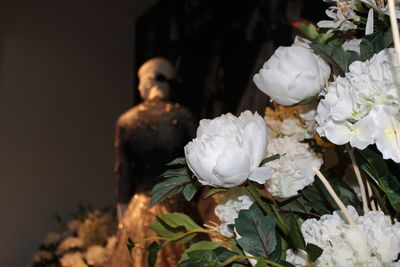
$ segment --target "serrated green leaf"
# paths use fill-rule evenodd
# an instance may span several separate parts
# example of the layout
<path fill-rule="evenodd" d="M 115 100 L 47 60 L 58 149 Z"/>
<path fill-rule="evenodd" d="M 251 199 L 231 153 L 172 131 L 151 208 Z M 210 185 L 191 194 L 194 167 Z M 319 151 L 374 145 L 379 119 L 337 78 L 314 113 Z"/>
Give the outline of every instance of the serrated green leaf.
<path fill-rule="evenodd" d="M 147 247 L 147 251 L 149 252 L 148 259 L 148 263 L 149 267 L 154 267 L 155 263 L 156 263 L 157 255 L 158 251 L 162 248 L 161 247 L 158 243 L 154 241 Z"/>
<path fill-rule="evenodd" d="M 215 194 L 222 193 L 227 191 L 227 189 L 223 188 L 212 188 L 206 192 L 203 197 L 205 199 L 206 199 Z"/>
<path fill-rule="evenodd" d="M 217 257 L 213 251 L 209 250 L 195 250 L 197 251 L 192 251 L 187 254 L 189 258 L 181 263 L 180 266 L 193 267 L 222 267 L 223 265 L 219 262 Z"/>
<path fill-rule="evenodd" d="M 319 258 L 323 252 L 323 249 L 322 249 L 316 245 L 312 244 L 313 243 L 308 243 L 305 249 L 310 258 L 313 262 Z"/>
<path fill-rule="evenodd" d="M 291 211 L 289 219 L 289 232 L 291 240 L 293 244 L 297 249 L 301 249 L 305 250 L 306 246 L 304 238 L 297 221 L 295 217 Z"/>
<path fill-rule="evenodd" d="M 255 210 L 241 210 L 238 217 L 235 221 L 235 226 L 238 233 L 240 234 L 241 238 L 236 241 L 244 250 L 253 255 L 257 257 L 269 258 L 270 254 L 275 250 L 277 243 L 276 236 L 275 231 L 276 233 L 275 225 L 276 227 L 275 219 L 273 215 L 265 215 L 261 214 Z"/>
<path fill-rule="evenodd" d="M 183 243 L 188 241 L 192 239 L 195 235 L 194 233 L 183 238 L 180 238 L 185 235 L 189 231 L 197 229 L 201 229 L 201 227 L 194 222 L 190 217 L 182 213 L 173 212 L 175 213 L 171 213 L 165 214 L 157 218 L 156 222 L 153 223 L 149 228 L 156 232 L 160 236 L 168 240 L 172 240 L 179 239 L 177 242 Z"/>
<path fill-rule="evenodd" d="M 174 177 L 167 179 L 166 180 L 155 185 L 152 190 L 152 196 L 150 204 L 150 206 L 153 206 L 159 202 L 167 199 L 170 198 L 176 194 L 181 192 L 184 186 L 193 182 L 190 177 L 186 176 L 181 176 L 179 177 Z"/>
<path fill-rule="evenodd" d="M 183 261 L 188 259 L 189 258 L 188 253 L 192 251 L 199 250 L 212 250 L 220 246 L 223 242 L 202 241 L 201 241 L 191 245 L 191 246 L 184 251 L 179 262 L 183 262 Z"/>
<path fill-rule="evenodd" d="M 190 183 L 184 186 L 183 189 L 183 194 L 185 198 L 187 201 L 191 201 L 195 195 L 201 187 L 201 185 L 200 183 L 196 181 L 192 181 L 192 183 Z"/>
<path fill-rule="evenodd" d="M 186 161 L 185 157 L 180 157 L 178 158 L 177 158 L 170 162 L 165 165 L 167 166 L 182 165 L 186 165 Z"/>
<path fill-rule="evenodd" d="M 360 59 L 363 61 L 370 59 L 373 55 L 390 46 L 393 42 L 392 33 L 391 34 L 391 29 L 389 29 L 385 31 L 386 32 L 381 31 L 373 33 L 374 34 L 366 35 L 362 40 L 360 46 Z"/>
<path fill-rule="evenodd" d="M 360 166 L 368 175 L 378 185 L 388 198 L 391 205 L 396 212 L 400 212 L 400 183 L 397 178 L 393 175 L 389 171 L 386 163 L 382 156 L 374 152 L 370 149 L 367 148 L 363 150 L 357 150 L 358 159 L 360 162 Z"/>

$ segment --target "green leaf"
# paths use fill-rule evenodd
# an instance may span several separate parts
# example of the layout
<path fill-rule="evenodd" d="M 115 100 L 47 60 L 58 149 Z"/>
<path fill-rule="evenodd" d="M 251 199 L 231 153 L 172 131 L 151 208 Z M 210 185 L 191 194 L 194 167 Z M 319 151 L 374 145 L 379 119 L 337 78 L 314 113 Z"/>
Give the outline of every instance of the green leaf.
<path fill-rule="evenodd" d="M 153 206 L 159 202 L 167 199 L 170 198 L 176 194 L 181 192 L 184 186 L 193 182 L 189 176 L 176 176 L 178 177 L 173 177 L 166 180 L 155 185 L 152 190 L 152 196 L 150 204 L 150 206 Z"/>
<path fill-rule="evenodd" d="M 149 267 L 153 267 L 155 264 L 157 258 L 157 254 L 161 247 L 158 243 L 154 241 L 147 247 L 147 251 L 149 252 L 148 259 L 148 263 Z"/>
<path fill-rule="evenodd" d="M 367 148 L 363 150 L 356 150 L 360 162 L 360 166 L 368 175 L 378 185 L 388 198 L 391 205 L 396 212 L 400 212 L 400 183 L 396 177 L 389 172 L 387 165 L 385 161 L 380 154 L 375 153 L 370 149 Z"/>
<path fill-rule="evenodd" d="M 296 219 L 292 212 L 290 213 L 289 222 L 289 232 L 291 240 L 292 241 L 294 246 L 298 249 L 302 249 L 305 250 L 306 246 L 304 238 L 301 232 L 300 228 Z"/>
<path fill-rule="evenodd" d="M 167 166 L 182 165 L 186 165 L 186 161 L 185 157 L 180 157 L 178 158 L 177 158 L 170 162 L 165 165 Z"/>
<path fill-rule="evenodd" d="M 296 266 L 290 263 L 283 260 L 282 260 L 278 262 L 279 264 L 285 267 L 296 267 Z"/>
<path fill-rule="evenodd" d="M 313 262 L 319 258 L 323 252 L 323 249 L 311 243 L 308 243 L 305 249 L 310 258 Z"/>
<path fill-rule="evenodd" d="M 262 160 L 259 166 L 263 166 L 265 164 L 274 160 L 276 160 L 282 157 L 283 156 L 285 155 L 283 154 L 284 155 L 276 154 L 274 155 L 273 155 Z"/>
<path fill-rule="evenodd" d="M 127 246 L 129 252 L 130 258 L 131 256 L 132 249 L 135 247 L 135 244 L 130 237 L 128 237 L 128 241 Z"/>
<path fill-rule="evenodd" d="M 182 261 L 189 259 L 188 253 L 197 250 L 212 250 L 219 247 L 223 242 L 202 241 L 201 241 L 191 245 L 190 247 L 186 249 L 182 256 L 180 260 L 180 262 L 184 262 Z"/>
<path fill-rule="evenodd" d="M 235 256 L 240 255 L 236 253 L 223 247 L 219 247 L 212 250 L 214 251 L 214 252 L 217 256 L 219 261 L 222 262 L 223 262 L 232 257 Z"/>
<path fill-rule="evenodd" d="M 182 262 L 179 266 L 194 267 L 222 267 L 223 265 L 219 262 L 217 257 L 215 253 L 213 251 L 209 250 L 195 250 L 197 251 L 192 251 L 188 253 L 188 259 Z"/>
<path fill-rule="evenodd" d="M 165 214 L 157 218 L 156 222 L 153 223 L 149 228 L 156 232 L 160 236 L 169 240 L 173 240 L 178 238 L 181 240 L 177 241 L 183 243 L 192 239 L 196 234 L 191 234 L 181 239 L 179 238 L 183 236 L 189 231 L 197 229 L 201 229 L 201 227 L 194 222 L 190 217 L 182 213 L 173 212 L 175 213 L 171 213 Z"/>
<path fill-rule="evenodd" d="M 208 190 L 203 197 L 205 199 L 206 199 L 215 194 L 225 192 L 228 190 L 224 188 L 213 188 L 209 190 Z"/>
<path fill-rule="evenodd" d="M 192 183 L 186 184 L 183 188 L 183 194 L 185 198 L 187 201 L 191 201 L 192 200 L 194 196 L 198 191 L 201 187 L 201 184 L 197 181 L 193 181 Z"/>
<path fill-rule="evenodd" d="M 254 256 L 259 257 L 269 258 L 269 255 L 275 250 L 277 243 L 275 231 L 275 225 L 276 227 L 275 219 L 273 215 L 267 215 L 265 216 L 261 213 L 254 209 L 248 210 L 241 210 L 238 217 L 235 221 L 235 226 L 237 231 L 241 236 L 241 238 L 237 240 L 238 244 L 246 251 Z"/>
<path fill-rule="evenodd" d="M 268 266 L 266 261 L 264 260 L 266 259 L 261 258 L 257 258 L 257 265 L 256 263 L 255 267 L 266 267 Z"/>
<path fill-rule="evenodd" d="M 372 34 L 368 35 L 365 36 L 362 40 L 360 46 L 360 59 L 363 61 L 370 59 L 373 55 L 390 46 L 393 42 L 392 34 L 390 28 L 384 32 L 382 31 L 376 32 Z"/>
<path fill-rule="evenodd" d="M 317 29 L 313 24 L 309 23 L 310 24 L 302 23 L 298 28 L 303 35 L 309 39 L 322 44 L 326 42 L 334 36 L 334 34 L 319 33 Z"/>

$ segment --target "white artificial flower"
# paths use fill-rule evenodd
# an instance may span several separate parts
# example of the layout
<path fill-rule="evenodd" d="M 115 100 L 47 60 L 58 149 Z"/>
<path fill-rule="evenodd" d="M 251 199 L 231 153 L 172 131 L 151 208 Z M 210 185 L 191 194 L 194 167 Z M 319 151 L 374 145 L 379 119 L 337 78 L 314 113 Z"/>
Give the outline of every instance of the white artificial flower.
<path fill-rule="evenodd" d="M 55 232 L 51 232 L 47 233 L 43 241 L 43 245 L 46 246 L 54 245 L 54 244 L 58 243 L 61 239 L 61 235 L 59 233 Z"/>
<path fill-rule="evenodd" d="M 378 267 L 400 266 L 396 261 L 400 250 L 400 223 L 391 224 L 391 218 L 380 211 L 372 211 L 368 212 L 363 216 L 359 216 L 356 211 L 352 206 L 348 206 L 348 209 L 355 222 L 355 228 L 348 224 L 341 211 L 336 211 L 331 215 L 323 215 L 319 220 L 313 219 L 309 219 L 304 222 L 300 228 L 306 242 L 316 245 L 323 249 L 323 253 L 315 262 L 316 266 L 348 267 L 353 266 Z M 304 266 L 304 263 L 297 264 L 291 260 L 300 258 L 290 255 L 286 260 L 297 266 Z M 302 257 L 302 255 L 297 256 Z"/>
<path fill-rule="evenodd" d="M 254 201 L 247 193 L 243 188 L 237 188 L 227 191 L 224 196 L 216 207 L 214 211 L 217 216 L 222 223 L 219 227 L 219 232 L 223 235 L 228 237 L 232 237 L 233 233 L 228 227 L 229 224 L 234 224 L 235 219 L 238 218 L 239 210 L 245 210 L 250 208 Z"/>
<path fill-rule="evenodd" d="M 397 140 L 400 134 L 400 97 L 398 88 L 400 84 L 400 67 L 396 59 L 394 49 L 388 48 L 374 55 L 371 59 L 364 62 L 358 61 L 352 63 L 349 67 L 349 71 L 345 77 L 337 77 L 334 81 L 329 84 L 325 93 L 325 99 L 321 100 L 317 108 L 317 114 L 316 119 L 318 124 L 317 131 L 321 136 L 325 136 L 330 141 L 338 145 L 342 145 L 348 143 L 352 146 L 362 150 L 371 144 L 375 144 L 382 154 L 384 159 L 391 159 L 396 162 L 400 162 L 400 145 Z"/>
<path fill-rule="evenodd" d="M 60 244 L 57 249 L 57 254 L 62 254 L 66 252 L 71 249 L 78 248 L 82 248 L 83 246 L 83 242 L 80 238 L 74 237 L 67 237 L 67 238 L 63 240 Z"/>
<path fill-rule="evenodd" d="M 275 197 L 286 198 L 296 195 L 298 191 L 313 183 L 315 174 L 312 170 L 313 167 L 319 169 L 323 162 L 321 156 L 311 151 L 309 145 L 304 143 L 301 143 L 290 137 L 285 137 L 281 138 L 271 139 L 267 151 L 267 157 L 276 154 L 284 155 L 279 159 L 268 162 L 264 166 L 270 167 L 274 172 L 272 176 L 265 184 L 268 191 Z"/>
<path fill-rule="evenodd" d="M 271 170 L 264 167 L 260 168 L 259 165 L 265 154 L 268 140 L 267 138 L 266 127 L 263 118 L 258 113 L 253 114 L 249 111 L 245 111 L 238 117 L 229 113 L 216 118 L 212 120 L 206 119 L 201 120 L 197 132 L 197 137 L 187 144 L 184 149 L 187 163 L 189 167 L 198 179 L 201 184 L 228 188 L 237 186 L 249 179 L 262 183 L 271 176 Z"/>
<path fill-rule="evenodd" d="M 271 97 L 271 99 L 281 105 L 288 106 L 295 104 L 309 97 L 317 95 L 324 86 L 330 75 L 330 67 L 323 59 L 314 53 L 306 42 L 300 42 L 296 41 L 291 47 L 279 47 L 265 64 L 258 74 L 255 75 L 253 79 L 257 87 L 263 92 Z"/>
<path fill-rule="evenodd" d="M 42 250 L 41 250 L 37 252 L 33 255 L 33 261 L 37 263 L 39 263 L 45 261 L 49 261 L 53 259 L 53 254 L 48 251 Z"/>
<path fill-rule="evenodd" d="M 107 259 L 106 250 L 107 249 L 99 245 L 93 245 L 88 248 L 85 254 L 85 258 L 87 263 L 91 266 L 101 266 L 106 263 Z"/>
<path fill-rule="evenodd" d="M 74 252 L 72 253 L 68 253 L 62 256 L 64 257 L 60 258 L 60 263 L 62 267 L 88 267 L 88 265 L 84 262 L 83 255 L 82 253 L 78 252 Z"/>
<path fill-rule="evenodd" d="M 345 31 L 357 29 L 357 25 L 354 22 L 360 21 L 360 17 L 356 15 L 356 14 L 352 8 L 352 5 L 347 2 L 349 1 L 337 1 L 335 6 L 329 7 L 326 11 L 327 16 L 334 20 L 330 21 L 331 20 L 324 20 L 317 23 L 317 26 L 321 28 L 329 28 L 328 33 L 339 30 L 345 32 Z"/>
<path fill-rule="evenodd" d="M 286 257 L 285 261 L 286 261 L 295 265 L 296 266 L 304 266 L 310 263 L 308 260 L 308 255 L 304 250 L 298 249 L 297 253 L 296 251 L 295 253 L 292 249 L 288 249 L 287 251 L 286 249 Z"/>

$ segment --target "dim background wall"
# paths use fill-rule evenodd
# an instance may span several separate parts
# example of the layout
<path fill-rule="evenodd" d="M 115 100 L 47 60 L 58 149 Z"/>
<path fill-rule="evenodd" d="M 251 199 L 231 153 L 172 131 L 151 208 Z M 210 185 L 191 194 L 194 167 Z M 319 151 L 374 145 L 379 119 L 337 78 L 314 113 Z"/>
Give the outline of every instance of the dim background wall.
<path fill-rule="evenodd" d="M 98 208 L 114 203 L 114 183 L 112 170 L 114 157 L 112 146 L 113 140 L 114 123 L 118 115 L 132 105 L 134 33 L 134 20 L 156 1 L 120 0 L 116 1 L 86 0 L 30 0 L 0 0 L 0 211 L 0 266 L 9 267 L 26 266 L 46 232 L 57 227 L 53 216 L 56 212 L 65 217 L 77 208 L 78 202 L 89 202 Z"/>

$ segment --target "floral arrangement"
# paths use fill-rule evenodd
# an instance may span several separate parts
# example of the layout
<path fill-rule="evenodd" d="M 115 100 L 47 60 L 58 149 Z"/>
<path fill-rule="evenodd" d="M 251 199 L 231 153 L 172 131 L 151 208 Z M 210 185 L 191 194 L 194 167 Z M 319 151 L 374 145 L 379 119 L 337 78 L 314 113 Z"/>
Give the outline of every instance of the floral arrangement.
<path fill-rule="evenodd" d="M 215 212 L 220 221 L 207 223 L 201 227 L 185 214 L 175 213 L 163 215 L 151 227 L 158 235 L 149 249 L 149 265 L 152 266 L 158 250 L 170 242 L 187 242 L 200 233 L 207 233 L 211 239 L 192 244 L 181 257 L 180 266 L 277 266 L 400 266 L 400 167 L 400 42 L 397 21 L 400 17 L 399 2 L 380 0 L 323 0 L 332 4 L 325 12 L 331 20 L 321 21 L 315 26 L 306 22 L 293 22 L 300 34 L 291 47 L 279 47 L 253 79 L 259 89 L 270 97 L 273 102 L 267 109 L 264 117 L 246 110 L 238 117 L 226 114 L 214 119 L 202 119 L 197 130 L 197 137 L 185 146 L 185 158 L 177 159 L 169 164 L 171 168 L 164 173 L 165 180 L 153 187 L 152 205 L 181 192 L 189 202 L 199 191 L 202 198 L 219 197 Z M 136 240 L 128 244 L 129 250 L 134 248 Z"/>
<path fill-rule="evenodd" d="M 73 215 L 73 219 L 65 223 L 60 218 L 60 231 L 54 231 L 47 234 L 39 248 L 39 252 L 34 253 L 32 267 L 101 267 L 105 266 L 106 262 L 116 243 L 116 239 L 115 235 L 116 229 L 116 222 L 115 217 L 107 210 L 95 210 L 90 207 L 80 206 L 79 212 Z"/>

